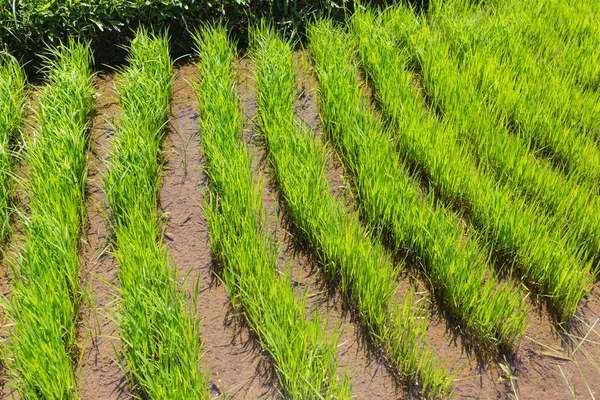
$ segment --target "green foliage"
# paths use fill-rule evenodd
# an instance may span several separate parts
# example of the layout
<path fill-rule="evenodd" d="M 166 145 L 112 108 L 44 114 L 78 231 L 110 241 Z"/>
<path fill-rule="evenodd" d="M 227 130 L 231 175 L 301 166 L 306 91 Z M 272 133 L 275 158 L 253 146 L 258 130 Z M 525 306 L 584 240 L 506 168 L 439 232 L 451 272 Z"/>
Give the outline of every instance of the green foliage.
<path fill-rule="evenodd" d="M 26 160 L 30 175 L 27 189 L 31 214 L 24 221 L 26 240 L 25 250 L 17 260 L 19 268 L 14 268 L 11 300 L 6 305 L 13 329 L 3 355 L 15 387 L 21 398 L 62 399 L 78 398 L 73 364 L 77 351 L 75 342 L 77 314 L 82 297 L 79 273 L 80 264 L 79 253 L 80 235 L 85 216 L 85 185 L 87 173 L 86 162 L 88 115 L 92 108 L 94 92 L 91 83 L 91 52 L 89 46 L 72 42 L 54 49 L 46 60 L 47 84 L 40 98 L 35 134 L 28 143 Z"/>
<path fill-rule="evenodd" d="M 10 236 L 11 230 L 10 225 L 12 189 L 12 155 L 13 151 L 12 146 L 19 135 L 22 127 L 22 114 L 25 102 L 25 77 L 22 69 L 15 58 L 7 54 L 0 52 L 0 240 L 3 244 Z"/>
<path fill-rule="evenodd" d="M 62 37 L 66 33 L 86 35 L 92 35 L 98 31 L 112 30 L 119 31 L 136 25 L 140 23 L 151 23 L 162 27 L 166 21 L 186 18 L 200 12 L 209 4 L 205 1 L 187 0 L 93 0 L 89 1 L 73 0 L 61 0 L 57 1 L 41 0 L 2 0 L 5 4 L 0 7 L 0 16 L 4 32 L 0 34 L 8 39 L 8 34 L 13 34 L 12 39 L 25 42 L 42 38 L 49 41 L 54 41 Z"/>
<path fill-rule="evenodd" d="M 511 2 L 496 9 L 477 10 L 456 6 L 441 7 L 433 16 L 436 30 L 443 30 L 453 54 L 459 57 L 461 72 L 471 78 L 493 112 L 541 156 L 545 156 L 566 173 L 579 175 L 594 185 L 600 184 L 600 148 L 596 142 L 600 134 L 600 121 L 595 117 L 600 111 L 600 93 L 579 88 L 572 72 L 566 71 L 566 75 L 556 72 L 554 57 L 564 56 L 576 47 L 584 51 L 589 63 L 597 70 L 599 38 L 594 40 L 594 34 L 580 46 L 573 43 L 575 39 L 548 26 L 547 19 L 566 19 L 586 21 L 585 14 L 579 17 L 574 7 L 552 0 L 539 0 L 531 2 Z"/>
<path fill-rule="evenodd" d="M 217 0 L 68 0 L 0 0 L 0 44 L 4 44 L 11 52 L 26 55 L 40 48 L 39 42 L 55 42 L 70 35 L 96 40 L 99 34 L 109 35 L 111 43 L 118 42 L 123 43 L 130 30 L 139 26 L 151 26 L 157 29 L 170 28 L 171 33 L 183 38 L 187 41 L 186 29 L 193 30 L 202 22 L 208 20 L 226 20 L 229 27 L 236 33 L 245 32 L 248 26 L 265 17 L 272 18 L 279 30 L 289 33 L 302 30 L 307 21 L 326 15 L 344 16 L 346 7 L 352 9 L 355 0 Z"/>
<path fill-rule="evenodd" d="M 362 213 L 371 223 L 375 230 L 383 230 L 396 250 L 404 250 L 422 262 L 431 289 L 441 305 L 458 323 L 466 334 L 473 338 L 485 350 L 496 346 L 511 348 L 518 340 L 524 329 L 525 308 L 522 296 L 508 285 L 497 280 L 496 275 L 488 267 L 476 235 L 464 231 L 458 219 L 442 207 L 434 207 L 433 196 L 419 197 L 419 186 L 401 166 L 400 159 L 391 146 L 394 140 L 390 133 L 374 115 L 362 99 L 362 91 L 356 80 L 358 69 L 354 61 L 354 48 L 342 30 L 333 26 L 331 22 L 321 22 L 309 27 L 310 48 L 315 60 L 321 91 L 321 110 L 325 131 L 336 143 L 346 168 L 353 177 Z"/>
<path fill-rule="evenodd" d="M 294 83 L 295 75 L 291 44 L 279 38 L 272 29 L 264 27 L 253 33 L 253 49 L 258 102 L 258 123 L 268 146 L 269 155 L 295 224 L 308 240 L 321 260 L 325 276 L 341 282 L 342 295 L 353 308 L 372 341 L 383 348 L 388 360 L 405 380 L 429 395 L 441 395 L 448 392 L 451 381 L 444 369 L 434 361 L 433 354 L 426 341 L 427 316 L 421 308 L 412 304 L 412 290 L 405 295 L 404 303 L 400 307 L 395 301 L 397 270 L 384 256 L 382 248 L 365 239 L 369 235 L 361 226 L 357 215 L 353 213 L 332 195 L 332 189 L 325 174 L 325 150 L 314 141 L 313 134 L 298 124 L 294 117 Z"/>
<path fill-rule="evenodd" d="M 243 314 L 247 323 L 271 358 L 285 398 L 297 399 L 350 398 L 350 389 L 347 378 L 338 379 L 335 352 L 339 335 L 335 327 L 330 338 L 327 333 L 326 324 L 317 313 L 309 319 L 305 312 L 306 297 L 299 304 L 292 289 L 289 276 L 277 274 L 277 251 L 272 240 L 262 203 L 260 189 L 252 180 L 250 155 L 239 139 L 243 122 L 239 96 L 235 88 L 235 74 L 233 68 L 235 51 L 223 26 L 206 26 L 195 35 L 200 59 L 200 81 L 196 87 L 201 112 L 200 121 L 202 144 L 209 181 L 210 191 L 204 211 L 208 221 L 212 252 L 223 266 L 223 279 L 234 308 Z"/>
<path fill-rule="evenodd" d="M 518 52 L 521 60 L 525 57 L 530 59 L 537 49 L 548 47 L 561 47 L 567 51 L 569 42 L 558 42 L 551 28 L 546 35 L 538 24 L 500 24 L 500 20 L 512 21 L 516 17 L 503 8 L 501 15 L 485 13 L 481 15 L 475 10 L 463 9 L 462 5 L 449 6 L 436 9 L 437 15 L 428 38 L 423 35 L 411 50 L 419 48 L 432 50 L 412 53 L 423 72 L 423 84 L 429 95 L 429 101 L 436 107 L 460 130 L 462 140 L 469 143 L 473 153 L 495 176 L 561 220 L 556 230 L 568 229 L 575 246 L 581 246 L 598 267 L 600 258 L 600 218 L 590 218 L 600 206 L 600 200 L 593 176 L 594 162 L 582 169 L 575 166 L 586 158 L 577 159 L 567 175 L 557 167 L 556 157 L 548 157 L 549 151 L 535 151 L 531 138 L 538 130 L 526 132 L 526 121 L 516 124 L 505 107 L 512 109 L 522 101 L 515 101 L 517 89 L 531 94 L 521 97 L 540 111 L 545 118 L 552 119 L 552 107 L 539 108 L 548 101 L 541 99 L 535 79 L 531 84 L 521 79 L 516 87 L 513 71 L 505 71 L 504 62 L 518 70 L 522 68 L 509 60 L 501 62 L 493 54 L 483 55 L 481 48 L 494 42 L 493 37 L 511 35 L 522 38 L 514 45 L 527 47 Z M 599 129 L 597 115 L 593 110 L 599 102 L 581 102 L 585 98 L 569 95 L 573 91 L 565 91 L 566 80 L 557 81 L 556 76 L 551 81 L 557 85 L 546 89 L 543 96 L 561 104 L 562 121 L 570 128 L 584 131 L 587 139 L 593 139 Z M 566 79 L 575 75 L 553 67 L 554 61 L 543 61 L 545 56 L 539 56 L 540 74 L 545 76 L 560 74 Z M 577 147 L 581 140 L 574 138 L 567 128 L 559 136 Z M 597 54 L 589 44 L 581 44 L 588 54 Z M 585 97 L 594 96 L 590 89 L 584 89 Z M 504 58 L 510 58 L 510 53 L 499 49 Z M 591 150 L 591 158 L 597 161 L 597 152 Z M 531 40 L 538 35 L 547 40 Z M 580 85 L 571 80 L 572 89 Z M 523 69 L 533 69 L 524 62 Z M 583 157 L 586 152 L 573 154 Z M 405 24 L 402 30 L 412 24 Z M 537 92 L 537 99 L 532 95 Z"/>
<path fill-rule="evenodd" d="M 388 17 L 387 25 L 369 12 L 356 14 L 352 26 L 364 64 L 376 90 L 384 115 L 388 117 L 397 131 L 394 140 L 402 153 L 427 176 L 429 184 L 435 188 L 436 194 L 457 208 L 464 210 L 471 221 L 485 236 L 496 253 L 504 259 L 512 260 L 515 267 L 531 289 L 548 296 L 551 307 L 561 319 L 568 319 L 573 315 L 579 302 L 592 285 L 589 267 L 576 258 L 578 248 L 570 246 L 569 239 L 554 229 L 556 221 L 544 214 L 536 203 L 527 204 L 520 196 L 514 196 L 510 187 L 496 183 L 493 174 L 484 166 L 478 166 L 467 145 L 461 147 L 457 128 L 446 120 L 439 121 L 434 114 L 426 112 L 426 106 L 410 84 L 416 77 L 406 69 L 410 56 L 397 51 L 392 27 L 399 24 L 393 20 L 393 14 Z M 523 324 L 514 331 L 505 332 L 506 336 L 517 338 L 523 328 Z"/>
<path fill-rule="evenodd" d="M 125 362 L 124 368 L 133 387 L 142 395 L 155 399 L 192 399 L 210 397 L 206 379 L 199 369 L 201 346 L 196 308 L 186 305 L 186 296 L 178 292 L 176 275 L 161 237 L 162 229 L 157 208 L 157 199 L 161 167 L 158 157 L 169 113 L 170 95 L 173 79 L 168 39 L 166 35 L 157 36 L 139 29 L 129 49 L 129 66 L 118 78 L 118 92 L 122 111 L 115 129 L 115 137 L 105 184 L 113 219 L 112 225 L 115 235 L 115 256 L 120 266 L 119 276 L 122 296 L 117 315 Z"/>
<path fill-rule="evenodd" d="M 451 44 L 444 39 L 453 35 L 444 34 L 437 24 L 429 25 L 410 12 L 398 8 L 393 19 L 399 42 L 404 45 L 421 71 L 422 83 L 432 106 L 440 111 L 446 121 L 458 129 L 460 141 L 475 155 L 481 168 L 486 169 L 538 207 L 554 215 L 553 229 L 563 235 L 569 247 L 577 249 L 582 256 L 592 258 L 592 262 L 598 265 L 600 250 L 600 219 L 588 217 L 595 214 L 600 201 L 597 195 L 597 190 L 577 173 L 571 173 L 567 176 L 556 170 L 550 162 L 534 152 L 530 143 L 520 135 L 512 132 L 505 119 L 499 116 L 502 112 L 497 106 L 486 104 L 484 93 L 475 86 L 474 76 L 459 67 L 462 57 L 452 51 Z M 586 292 L 590 279 L 582 275 L 580 284 L 575 285 L 560 283 L 566 288 L 571 286 L 579 289 L 565 289 L 570 295 L 569 305 L 556 302 L 562 319 L 572 315 L 577 304 L 575 300 Z M 477 65 L 484 66 L 488 61 L 478 60 Z M 529 252 L 522 255 L 530 257 L 533 253 Z M 486 72 L 476 73 L 478 77 Z M 563 281 L 565 276 L 556 281 Z"/>

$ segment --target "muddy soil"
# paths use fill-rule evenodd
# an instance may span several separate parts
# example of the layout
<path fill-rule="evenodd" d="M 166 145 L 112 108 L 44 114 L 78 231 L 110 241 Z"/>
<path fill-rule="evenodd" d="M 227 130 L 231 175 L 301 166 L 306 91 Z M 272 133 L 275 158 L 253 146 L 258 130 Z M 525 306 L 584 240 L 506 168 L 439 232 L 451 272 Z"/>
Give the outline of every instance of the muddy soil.
<path fill-rule="evenodd" d="M 273 397 L 272 388 L 261 376 L 266 359 L 254 346 L 246 330 L 240 329 L 236 320 L 231 316 L 227 292 L 213 272 L 213 261 L 210 249 L 207 222 L 201 211 L 203 196 L 208 191 L 199 137 L 198 108 L 196 96 L 189 82 L 198 79 L 198 68 L 191 63 L 176 67 L 177 78 L 174 85 L 169 134 L 165 142 L 165 165 L 160 196 L 161 207 L 168 220 L 165 235 L 165 242 L 176 265 L 180 280 L 191 301 L 194 291 L 194 285 L 198 282 L 197 313 L 201 321 L 200 332 L 204 343 L 201 366 L 206 371 L 210 371 L 209 380 L 211 391 L 214 397 L 249 398 Z"/>
<path fill-rule="evenodd" d="M 96 79 L 97 96 L 90 138 L 90 150 L 88 154 L 89 169 L 87 183 L 87 222 L 83 241 L 82 258 L 81 284 L 85 292 L 92 295 L 82 308 L 78 339 L 78 343 L 83 352 L 79 375 L 80 395 L 82 399 L 124 399 L 130 397 L 124 374 L 118 364 L 115 349 L 119 348 L 118 328 L 114 320 L 114 307 L 119 294 L 118 265 L 110 252 L 109 211 L 103 183 L 111 147 L 111 138 L 114 132 L 112 125 L 119 112 L 118 98 L 114 90 L 114 78 L 112 74 L 100 74 Z"/>

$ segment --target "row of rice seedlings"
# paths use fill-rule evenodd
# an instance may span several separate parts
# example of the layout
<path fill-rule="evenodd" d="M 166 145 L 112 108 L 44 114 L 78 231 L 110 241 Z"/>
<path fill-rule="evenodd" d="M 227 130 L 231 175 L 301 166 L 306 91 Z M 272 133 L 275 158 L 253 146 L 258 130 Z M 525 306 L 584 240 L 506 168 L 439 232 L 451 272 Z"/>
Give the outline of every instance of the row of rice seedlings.
<path fill-rule="evenodd" d="M 424 310 L 412 304 L 413 295 L 412 290 L 406 294 L 402 306 L 394 302 L 398 270 L 383 255 L 381 247 L 364 238 L 368 236 L 356 216 L 334 197 L 325 173 L 325 151 L 304 126 L 297 124 L 294 118 L 294 88 L 295 74 L 291 45 L 277 36 L 272 29 L 263 27 L 253 34 L 258 104 L 258 123 L 268 148 L 269 157 L 289 208 L 291 217 L 298 229 L 311 245 L 321 261 L 325 276 L 340 282 L 342 297 L 354 308 L 360 324 L 368 333 L 372 341 L 384 349 L 388 361 L 407 382 L 417 385 L 423 392 L 434 395 L 448 393 L 451 380 L 444 368 L 435 362 L 432 352 L 424 338 L 428 320 Z"/>
<path fill-rule="evenodd" d="M 581 1 L 539 0 L 535 2 L 514 2 L 516 7 L 520 7 L 524 16 L 521 20 L 531 50 L 537 53 L 551 65 L 553 69 L 575 85 L 585 90 L 600 91 L 600 54 L 597 50 L 600 45 L 600 5 L 596 2 Z"/>
<path fill-rule="evenodd" d="M 528 25 L 513 15 L 503 15 L 503 10 L 481 14 L 476 23 L 464 23 L 472 20 L 473 16 L 470 10 L 444 8 L 435 14 L 433 25 L 445 28 L 444 37 L 458 46 L 461 71 L 473 81 L 492 111 L 541 155 L 546 155 L 550 160 L 567 173 L 575 172 L 597 187 L 600 182 L 600 147 L 596 141 L 600 132 L 600 120 L 594 116 L 600 112 L 600 93 L 582 91 L 572 85 L 560 75 L 554 74 L 545 63 L 539 61 L 532 50 L 537 43 L 527 43 L 523 38 L 523 27 Z"/>
<path fill-rule="evenodd" d="M 26 162 L 29 169 L 29 178 L 26 190 L 29 200 L 30 215 L 23 220 L 26 237 L 26 244 L 13 269 L 11 299 L 5 303 L 12 327 L 3 354 L 13 385 L 21 398 L 66 399 L 78 397 L 73 366 L 79 350 L 76 345 L 76 320 L 82 296 L 79 277 L 80 267 L 79 253 L 81 232 L 85 214 L 86 151 L 88 146 L 88 115 L 92 108 L 94 91 L 91 83 L 92 71 L 92 54 L 89 46 L 70 42 L 66 45 L 53 49 L 45 60 L 47 84 L 40 97 L 35 130 L 32 138 L 26 144 Z"/>
<path fill-rule="evenodd" d="M 554 229 L 562 230 L 567 226 L 575 245 L 579 244 L 597 265 L 600 255 L 600 219 L 589 217 L 596 214 L 600 200 L 593 189 L 575 174 L 565 176 L 555 170 L 548 161 L 540 159 L 531 151 L 528 143 L 520 137 L 511 134 L 505 124 L 493 114 L 468 77 L 461 73 L 457 61 L 451 55 L 448 43 L 443 41 L 440 32 L 431 29 L 409 9 L 398 7 L 385 14 L 390 21 L 390 28 L 394 31 L 398 41 L 409 51 L 421 74 L 422 83 L 433 109 L 438 110 L 449 123 L 457 128 L 460 141 L 469 146 L 470 150 L 478 159 L 480 168 L 487 168 L 500 181 L 510 185 L 513 190 L 523 195 L 539 206 L 557 217 L 559 224 Z"/>
<path fill-rule="evenodd" d="M 556 73 L 560 74 L 575 86 L 588 90 L 600 91 L 600 53 L 596 51 L 600 43 L 600 7 L 596 1 L 585 1 L 537 0 L 524 2 L 513 1 L 509 2 L 501 2 L 495 7 L 502 18 L 514 19 L 518 26 L 514 26 L 522 32 L 522 38 L 529 46 L 530 51 L 534 53 Z"/>
<path fill-rule="evenodd" d="M 116 317 L 123 346 L 118 352 L 123 355 L 126 365 L 122 366 L 135 392 L 152 399 L 183 399 L 210 398 L 206 376 L 198 369 L 202 343 L 199 339 L 199 324 L 194 306 L 187 306 L 185 295 L 178 291 L 175 269 L 171 265 L 168 253 L 162 241 L 162 228 L 157 203 L 158 189 L 160 182 L 161 164 L 159 156 L 169 114 L 170 95 L 173 79 L 168 38 L 166 34 L 156 35 L 139 29 L 129 48 L 128 66 L 117 79 L 117 90 L 121 107 L 121 115 L 115 127 L 115 133 L 105 185 L 112 215 L 112 227 L 115 235 L 114 254 L 120 266 L 119 276 L 122 298 L 118 306 Z"/>
<path fill-rule="evenodd" d="M 397 250 L 405 250 L 422 264 L 431 287 L 442 308 L 462 327 L 464 333 L 472 338 L 486 351 L 498 346 L 508 350 L 517 344 L 524 331 L 525 310 L 522 295 L 512 290 L 509 284 L 498 281 L 493 270 L 489 270 L 486 264 L 486 257 L 478 243 L 476 235 L 465 232 L 458 219 L 442 207 L 435 208 L 432 195 L 419 200 L 419 187 L 401 167 L 399 158 L 392 148 L 392 136 L 373 115 L 361 98 L 361 90 L 356 81 L 358 69 L 354 61 L 354 48 L 348 41 L 344 32 L 329 22 L 320 22 L 309 27 L 310 48 L 314 58 L 321 89 L 321 109 L 325 130 L 338 146 L 343 162 L 353 177 L 362 212 L 372 223 L 375 229 L 382 229 Z"/>
<path fill-rule="evenodd" d="M 496 252 L 513 261 L 529 288 L 547 297 L 550 307 L 561 320 L 570 318 L 574 313 L 581 298 L 590 290 L 592 285 L 589 265 L 583 265 L 575 255 L 577 250 L 571 248 L 562 233 L 554 230 L 547 216 L 540 212 L 538 206 L 525 204 L 522 198 L 514 195 L 507 186 L 496 184 L 492 174 L 488 173 L 485 168 L 478 168 L 475 159 L 469 154 L 468 149 L 459 144 L 455 128 L 443 122 L 439 123 L 434 114 L 428 113 L 411 84 L 415 76 L 405 69 L 410 56 L 398 50 L 393 36 L 387 27 L 372 12 L 359 11 L 352 20 L 352 33 L 358 44 L 360 55 L 367 72 L 373 83 L 383 112 L 397 132 L 394 139 L 400 151 L 425 174 L 438 195 L 464 210 L 487 238 Z"/>
<path fill-rule="evenodd" d="M 5 243 L 9 236 L 11 231 L 10 225 L 12 189 L 12 175 L 13 145 L 20 134 L 22 126 L 22 117 L 25 101 L 25 85 L 26 81 L 24 73 L 17 60 L 8 54 L 0 52 L 0 242 Z"/>
<path fill-rule="evenodd" d="M 339 333 L 336 326 L 331 337 L 327 337 L 326 321 L 320 318 L 317 312 L 312 318 L 307 315 L 306 306 L 307 292 L 301 302 L 296 298 L 287 274 L 280 275 L 277 269 L 277 249 L 269 230 L 261 198 L 261 187 L 252 181 L 250 155 L 240 140 L 243 122 L 240 99 L 235 87 L 235 73 L 233 69 L 235 50 L 222 26 L 205 26 L 195 36 L 200 60 L 200 80 L 195 87 L 200 105 L 201 140 L 205 158 L 210 190 L 204 211 L 208 221 L 212 252 L 223 267 L 222 277 L 234 309 L 240 312 L 261 346 L 270 356 L 284 397 L 293 399 L 350 398 L 350 387 L 348 378 L 338 379 L 335 354 Z"/>

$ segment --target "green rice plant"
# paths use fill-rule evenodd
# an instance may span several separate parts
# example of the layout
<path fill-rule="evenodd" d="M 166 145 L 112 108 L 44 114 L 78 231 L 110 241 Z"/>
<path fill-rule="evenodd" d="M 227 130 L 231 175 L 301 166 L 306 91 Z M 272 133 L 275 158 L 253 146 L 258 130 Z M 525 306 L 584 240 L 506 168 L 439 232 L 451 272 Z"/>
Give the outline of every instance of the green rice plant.
<path fill-rule="evenodd" d="M 16 59 L 8 54 L 0 52 L 0 240 L 3 244 L 11 234 L 10 221 L 10 210 L 12 194 L 11 184 L 12 166 L 12 144 L 22 128 L 22 115 L 25 102 L 25 85 L 26 81 L 24 73 Z"/>
<path fill-rule="evenodd" d="M 582 1 L 537 0 L 524 2 L 495 2 L 494 7 L 490 7 L 484 11 L 494 13 L 495 24 L 499 22 L 510 24 L 513 31 L 528 48 L 529 52 L 537 57 L 545 69 L 547 66 L 552 72 L 560 75 L 574 86 L 586 90 L 598 91 L 600 87 L 600 55 L 597 50 L 600 43 L 600 9 L 597 2 L 591 1 Z M 447 7 L 441 2 L 436 2 L 435 6 Z M 486 25 L 480 23 L 477 18 L 476 25 Z M 463 8 L 464 4 L 458 3 L 458 7 Z"/>
<path fill-rule="evenodd" d="M 23 218 L 26 241 L 24 250 L 16 261 L 10 301 L 6 301 L 7 312 L 13 327 L 2 353 L 14 386 L 22 399 L 69 399 L 78 397 L 73 367 L 79 351 L 75 343 L 77 315 L 82 296 L 79 273 L 80 265 L 79 252 L 82 227 L 85 217 L 85 185 L 87 173 L 86 154 L 88 143 L 88 115 L 92 108 L 94 91 L 91 82 L 92 72 L 91 68 L 92 56 L 89 46 L 71 42 L 53 49 L 45 60 L 47 84 L 40 98 L 34 137 L 26 143 L 26 162 L 29 169 L 28 192 L 30 215 Z"/>
<path fill-rule="evenodd" d="M 480 166 L 490 171 L 498 180 L 511 186 L 514 191 L 526 197 L 543 209 L 556 216 L 556 230 L 562 231 L 567 228 L 572 241 L 571 246 L 579 245 L 597 267 L 600 254 L 600 219 L 588 217 L 595 214 L 600 202 L 595 190 L 575 174 L 565 176 L 554 169 L 550 162 L 539 158 L 531 149 L 529 143 L 519 136 L 512 135 L 502 119 L 493 113 L 473 84 L 469 77 L 462 73 L 458 66 L 459 60 L 453 56 L 449 43 L 445 41 L 442 32 L 431 28 L 411 10 L 403 7 L 397 7 L 385 15 L 399 43 L 408 50 L 414 63 L 418 65 L 423 86 L 432 109 L 438 110 L 445 120 L 457 129 L 460 142 L 469 147 L 469 152 L 475 155 Z"/>
<path fill-rule="evenodd" d="M 597 50 L 600 45 L 600 8 L 596 2 L 578 1 L 539 0 L 534 2 L 515 2 L 516 13 L 522 23 L 519 27 L 523 32 L 523 39 L 531 51 L 538 55 L 540 59 L 545 61 L 554 72 L 561 74 L 564 79 L 583 90 L 600 91 L 600 55 Z"/>
<path fill-rule="evenodd" d="M 195 34 L 200 60 L 200 80 L 195 87 L 201 109 L 200 122 L 202 148 L 204 153 L 210 190 L 204 211 L 208 221 L 211 247 L 213 253 L 222 266 L 222 278 L 230 297 L 233 308 L 242 315 L 260 345 L 269 354 L 284 398 L 297 399 L 350 398 L 350 387 L 346 374 L 342 380 L 338 378 L 335 351 L 339 335 L 336 326 L 328 339 L 324 325 L 328 324 L 317 315 L 308 318 L 305 311 L 307 293 L 300 303 L 296 298 L 287 274 L 279 275 L 277 271 L 277 250 L 270 233 L 260 194 L 261 188 L 252 181 L 250 157 L 245 146 L 239 140 L 243 122 L 239 96 L 235 88 L 235 76 L 233 68 L 235 53 L 233 45 L 229 42 L 225 28 L 221 26 L 205 26 Z"/>
<path fill-rule="evenodd" d="M 362 213 L 377 230 L 382 230 L 396 250 L 404 250 L 423 266 L 425 275 L 436 298 L 453 323 L 459 325 L 464 333 L 476 342 L 481 349 L 490 350 L 497 347 L 508 349 L 515 347 L 524 331 L 525 307 L 521 293 L 513 290 L 509 284 L 498 281 L 493 270 L 488 268 L 485 255 L 476 236 L 462 228 L 461 223 L 446 209 L 440 206 L 434 207 L 433 196 L 424 195 L 420 200 L 418 184 L 401 168 L 400 161 L 391 144 L 394 139 L 361 98 L 362 92 L 356 80 L 358 68 L 354 61 L 355 49 L 342 30 L 325 21 L 312 25 L 309 30 L 310 49 L 315 61 L 321 96 L 321 110 L 325 131 L 336 142 L 344 164 L 353 177 Z"/>
<path fill-rule="evenodd" d="M 600 8 L 596 2 L 576 1 L 553 1 L 542 8 L 546 13 L 539 18 L 534 20 L 527 32 L 527 34 L 542 43 L 547 42 L 542 39 L 547 35 L 548 29 L 544 29 L 541 21 L 551 22 L 562 39 L 562 43 L 547 47 L 541 47 L 544 51 L 541 55 L 552 65 L 553 69 L 582 89 L 600 92 L 600 53 L 597 49 L 600 45 Z M 532 12 L 525 15 L 532 15 Z"/>
<path fill-rule="evenodd" d="M 251 35 L 257 87 L 258 123 L 268 148 L 269 157 L 289 209 L 292 220 L 320 259 L 324 275 L 339 282 L 343 299 L 353 307 L 361 325 L 372 341 L 383 349 L 388 361 L 405 380 L 429 395 L 442 395 L 448 392 L 452 379 L 441 365 L 435 362 L 433 354 L 424 337 L 428 320 L 424 310 L 412 304 L 413 294 L 411 289 L 401 306 L 394 302 L 398 270 L 384 257 L 381 247 L 364 238 L 369 236 L 356 216 L 334 197 L 325 173 L 325 151 L 314 139 L 312 133 L 294 121 L 294 87 L 295 75 L 291 44 L 278 37 L 271 28 L 263 26 Z"/>
<path fill-rule="evenodd" d="M 540 42 L 527 40 L 526 32 L 532 25 L 522 19 L 532 13 L 528 11 L 508 13 L 504 11 L 506 7 L 486 12 L 473 11 L 459 7 L 443 7 L 434 15 L 432 26 L 443 30 L 444 38 L 455 44 L 462 71 L 476 86 L 490 106 L 490 111 L 497 113 L 499 118 L 541 155 L 547 156 L 551 161 L 566 172 L 579 174 L 597 188 L 600 183 L 600 147 L 597 142 L 600 132 L 600 120 L 594 116 L 600 112 L 600 93 L 582 91 L 562 76 L 553 72 L 547 62 L 541 61 L 535 54 L 535 49 L 539 48 Z M 554 47 L 560 46 L 561 40 L 557 39 Z M 586 49 L 594 54 L 594 47 Z M 547 34 L 542 37 L 547 40 L 551 35 Z"/>
<path fill-rule="evenodd" d="M 405 69 L 411 57 L 398 49 L 392 31 L 371 11 L 360 11 L 355 14 L 351 24 L 353 36 L 357 43 L 362 61 L 376 91 L 383 113 L 390 121 L 397 133 L 393 138 L 400 153 L 405 154 L 408 161 L 422 172 L 438 195 L 466 213 L 475 226 L 480 229 L 496 252 L 504 259 L 512 260 L 518 272 L 529 288 L 547 297 L 551 309 L 562 320 L 570 318 L 575 312 L 580 300 L 593 287 L 589 264 L 584 266 L 576 256 L 578 248 L 571 248 L 569 240 L 553 229 L 553 221 L 534 204 L 526 204 L 522 198 L 514 195 L 508 186 L 496 184 L 494 177 L 483 167 L 478 167 L 468 148 L 460 145 L 455 127 L 444 122 L 440 123 L 434 114 L 426 112 L 425 105 L 411 85 L 415 75 Z"/>
<path fill-rule="evenodd" d="M 209 398 L 207 379 L 198 367 L 202 345 L 199 339 L 199 326 L 195 306 L 187 305 L 185 295 L 178 291 L 176 271 L 172 266 L 169 254 L 162 240 L 162 225 L 157 207 L 161 168 L 161 145 L 169 115 L 170 95 L 173 79 L 167 34 L 156 35 L 140 29 L 129 47 L 129 66 L 118 76 L 117 89 L 121 106 L 121 114 L 115 128 L 115 134 L 105 185 L 112 215 L 112 226 L 115 238 L 114 253 L 120 267 L 119 274 L 121 297 L 117 311 L 117 317 L 123 349 L 118 350 L 126 362 L 123 366 L 131 386 L 141 396 L 156 399 L 184 399 Z"/>

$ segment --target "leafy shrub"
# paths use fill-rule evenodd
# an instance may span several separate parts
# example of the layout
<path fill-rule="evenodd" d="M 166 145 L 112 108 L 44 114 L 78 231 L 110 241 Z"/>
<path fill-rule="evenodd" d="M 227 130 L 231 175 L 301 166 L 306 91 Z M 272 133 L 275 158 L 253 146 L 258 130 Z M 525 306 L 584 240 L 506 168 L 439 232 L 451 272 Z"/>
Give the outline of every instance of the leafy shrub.
<path fill-rule="evenodd" d="M 345 10 L 353 8 L 355 0 L 155 0 L 0 0 L 0 46 L 20 56 L 29 55 L 44 48 L 46 44 L 59 42 L 68 36 L 73 35 L 105 44 L 125 43 L 132 35 L 132 31 L 140 25 L 151 26 L 158 29 L 168 27 L 172 36 L 178 39 L 173 41 L 176 48 L 181 46 L 187 53 L 191 47 L 187 31 L 197 27 L 203 20 L 220 19 L 226 21 L 232 31 L 240 33 L 244 42 L 247 27 L 263 17 L 272 18 L 277 29 L 288 34 L 295 31 L 301 31 L 307 21 L 322 15 L 344 17 Z M 99 47 L 106 50 L 105 45 Z M 98 61 L 104 61 L 101 57 Z"/>

